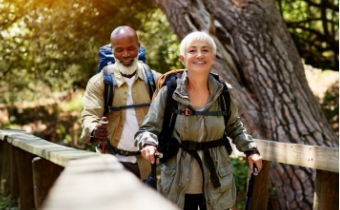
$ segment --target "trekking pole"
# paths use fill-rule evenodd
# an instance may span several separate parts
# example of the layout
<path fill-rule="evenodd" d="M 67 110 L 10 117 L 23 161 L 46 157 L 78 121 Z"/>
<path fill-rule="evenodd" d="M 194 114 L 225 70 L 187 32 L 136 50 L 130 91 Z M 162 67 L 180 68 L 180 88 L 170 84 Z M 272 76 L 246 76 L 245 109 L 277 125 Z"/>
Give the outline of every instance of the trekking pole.
<path fill-rule="evenodd" d="M 250 203 L 250 201 L 252 194 L 254 186 L 255 175 L 256 177 L 258 174 L 258 170 L 255 164 L 253 164 L 253 174 L 252 172 L 251 177 L 248 184 L 247 198 L 246 202 L 246 206 L 245 210 L 248 210 Z"/>
<path fill-rule="evenodd" d="M 155 159 L 156 158 L 153 164 L 152 163 L 151 173 L 152 175 L 155 179 L 157 182 L 156 171 L 157 165 L 156 160 L 157 158 L 161 158 L 163 157 L 163 153 L 157 152 L 154 154 Z"/>
<path fill-rule="evenodd" d="M 154 163 L 151 166 L 151 172 L 148 178 L 147 179 L 146 181 L 145 179 L 145 184 L 151 187 L 156 190 L 157 190 L 157 176 L 156 172 L 157 166 L 156 159 L 155 159 Z M 162 158 L 163 157 L 163 153 L 157 152 L 154 155 L 155 158 Z"/>
<path fill-rule="evenodd" d="M 101 142 L 101 149 L 103 154 L 105 154 L 105 146 L 106 146 L 105 142 Z M 103 125 L 107 125 L 108 123 L 108 121 L 102 118 L 99 123 Z"/>

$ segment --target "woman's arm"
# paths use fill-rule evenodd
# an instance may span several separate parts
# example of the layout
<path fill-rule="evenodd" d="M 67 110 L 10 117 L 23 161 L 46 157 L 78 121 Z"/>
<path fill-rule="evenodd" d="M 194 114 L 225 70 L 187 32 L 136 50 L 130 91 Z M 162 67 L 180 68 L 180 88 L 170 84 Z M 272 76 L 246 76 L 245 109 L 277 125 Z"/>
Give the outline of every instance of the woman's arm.
<path fill-rule="evenodd" d="M 158 143 L 158 139 L 157 136 L 162 130 L 165 106 L 166 93 L 166 87 L 163 87 L 159 92 L 157 96 L 153 102 L 152 102 L 149 110 L 148 113 L 145 117 L 141 126 L 135 135 L 135 146 L 140 150 L 142 150 L 144 146 L 149 145 L 156 147 L 157 147 Z"/>

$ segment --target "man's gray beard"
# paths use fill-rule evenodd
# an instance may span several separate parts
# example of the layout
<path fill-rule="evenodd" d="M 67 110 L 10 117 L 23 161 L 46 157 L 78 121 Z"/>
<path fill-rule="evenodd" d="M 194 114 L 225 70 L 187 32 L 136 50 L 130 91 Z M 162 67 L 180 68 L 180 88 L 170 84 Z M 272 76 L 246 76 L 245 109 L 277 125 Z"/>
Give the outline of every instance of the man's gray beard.
<path fill-rule="evenodd" d="M 116 59 L 116 63 L 117 67 L 122 74 L 127 75 L 131 75 L 137 70 L 138 66 L 138 57 L 136 57 L 131 65 L 127 67 L 122 64 L 118 59 Z"/>

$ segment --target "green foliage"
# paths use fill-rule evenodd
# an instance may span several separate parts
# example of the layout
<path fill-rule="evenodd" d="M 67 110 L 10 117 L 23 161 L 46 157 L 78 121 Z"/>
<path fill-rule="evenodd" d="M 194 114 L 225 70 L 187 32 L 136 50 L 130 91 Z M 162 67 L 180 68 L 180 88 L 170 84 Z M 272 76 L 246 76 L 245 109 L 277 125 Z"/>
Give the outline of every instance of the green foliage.
<path fill-rule="evenodd" d="M 19 210 L 20 208 L 15 206 L 19 203 L 17 201 L 12 199 L 11 197 L 7 197 L 3 198 L 4 197 L 0 196 L 1 201 L 0 204 L 0 210 Z"/>
<path fill-rule="evenodd" d="M 62 112 L 76 112 L 77 114 L 81 112 L 83 108 L 83 99 L 84 93 L 79 91 L 77 93 L 73 94 L 72 93 L 73 97 L 69 100 L 66 99 L 65 104 L 60 104 L 59 107 Z"/>
<path fill-rule="evenodd" d="M 36 1 L 6 0 L 0 0 L 0 94 L 4 97 L 0 97 L 0 103 L 9 104 L 25 100 L 34 101 L 40 98 L 39 93 L 51 88 L 53 92 L 85 88 L 87 80 L 95 73 L 98 61 L 98 50 L 100 46 L 108 43 L 111 31 L 119 25 L 129 25 L 138 30 L 142 24 L 140 14 L 154 11 L 156 7 L 152 0 L 138 1 L 128 0 L 124 1 L 92 0 L 85 1 L 75 0 L 70 1 L 62 0 L 51 1 L 47 0 Z"/>
<path fill-rule="evenodd" d="M 246 192 L 248 169 L 248 166 L 247 166 L 243 157 L 238 157 L 236 158 L 231 158 L 231 161 L 234 167 L 233 176 L 235 181 L 237 193 L 237 200 L 235 206 L 238 209 L 243 209 L 245 208 Z"/>
<path fill-rule="evenodd" d="M 277 0 L 276 2 L 286 24 L 299 52 L 301 57 L 305 59 L 306 63 L 318 68 L 327 69 L 339 70 L 339 1 L 335 0 L 325 1 L 297 0 Z"/>
<path fill-rule="evenodd" d="M 141 27 L 141 29 L 138 33 L 139 38 L 142 45 L 147 47 L 146 54 L 147 52 L 147 62 L 151 68 L 156 70 L 159 72 L 164 73 L 170 70 L 176 69 L 184 67 L 179 59 L 179 42 L 176 35 L 173 32 L 166 17 L 160 10 L 156 10 L 155 12 L 141 15 L 140 18 L 144 23 Z"/>
<path fill-rule="evenodd" d="M 339 136 L 339 86 L 338 84 L 326 91 L 325 95 L 321 104 L 322 109 L 326 117 L 332 126 L 336 134 Z"/>
<path fill-rule="evenodd" d="M 100 0 L 89 0 L 85 1 L 75 0 L 68 1 L 64 0 L 51 1 L 47 0 L 36 1 L 8 0 L 0 0 L 0 95 L 0 104 L 13 104 L 24 101 L 36 101 L 45 96 L 44 92 L 51 89 L 52 92 L 84 89 L 88 80 L 96 71 L 98 63 L 98 48 L 103 45 L 109 43 L 109 37 L 112 30 L 119 25 L 130 25 L 137 30 L 142 44 L 146 47 L 148 64 L 154 69 L 160 72 L 165 72 L 169 70 L 183 67 L 178 58 L 178 47 L 179 43 L 165 16 L 156 6 L 153 0 L 137 1 L 130 0 L 122 1 Z M 338 61 L 338 1 L 332 1 L 322 4 L 306 1 L 278 0 L 277 3 L 301 55 L 309 63 L 333 68 Z"/>

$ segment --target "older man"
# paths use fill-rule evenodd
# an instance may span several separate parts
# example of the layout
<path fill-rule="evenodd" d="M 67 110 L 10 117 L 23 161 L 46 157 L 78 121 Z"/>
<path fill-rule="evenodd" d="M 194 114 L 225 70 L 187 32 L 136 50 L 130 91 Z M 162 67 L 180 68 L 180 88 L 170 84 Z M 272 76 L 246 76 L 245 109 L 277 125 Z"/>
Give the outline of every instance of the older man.
<path fill-rule="evenodd" d="M 128 108 L 110 112 L 103 118 L 109 121 L 107 125 L 100 123 L 104 110 L 104 91 L 103 74 L 102 72 L 92 77 L 88 82 L 84 96 L 84 108 L 82 114 L 82 129 L 81 139 L 85 142 L 96 144 L 100 143 L 104 145 L 108 143 L 107 147 L 127 169 L 133 173 L 142 180 L 146 179 L 151 170 L 150 163 L 141 157 L 140 153 L 134 145 L 134 134 L 138 129 L 148 111 L 149 106 L 144 106 L 133 108 Z M 128 26 L 120 26 L 113 31 L 110 38 L 112 51 L 115 59 L 115 64 L 113 64 L 113 71 L 116 82 L 112 106 L 119 106 L 123 107 L 127 105 L 142 104 L 148 104 L 151 102 L 148 90 L 145 84 L 146 79 L 143 73 L 143 66 L 138 61 L 138 55 L 140 44 L 135 30 Z M 161 74 L 152 70 L 156 82 Z"/>

